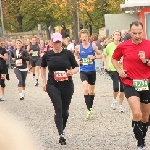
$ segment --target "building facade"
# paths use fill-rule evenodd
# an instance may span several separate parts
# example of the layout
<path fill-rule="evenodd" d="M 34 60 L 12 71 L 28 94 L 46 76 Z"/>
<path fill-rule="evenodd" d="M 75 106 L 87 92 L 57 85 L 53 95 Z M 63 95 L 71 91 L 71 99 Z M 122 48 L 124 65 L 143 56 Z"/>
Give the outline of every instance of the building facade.
<path fill-rule="evenodd" d="M 127 13 L 129 13 L 131 15 L 136 14 L 139 18 L 139 20 L 143 23 L 144 27 L 144 33 L 143 37 L 149 39 L 150 39 L 150 0 L 125 0 L 125 4 L 122 4 L 120 5 L 121 9 Z"/>

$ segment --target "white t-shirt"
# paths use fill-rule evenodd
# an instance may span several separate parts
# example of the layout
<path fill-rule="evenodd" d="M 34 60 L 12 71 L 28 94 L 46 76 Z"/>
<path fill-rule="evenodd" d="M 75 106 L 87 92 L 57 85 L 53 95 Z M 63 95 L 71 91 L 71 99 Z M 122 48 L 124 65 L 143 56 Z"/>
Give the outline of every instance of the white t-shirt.
<path fill-rule="evenodd" d="M 17 50 L 16 51 L 16 55 L 18 59 L 19 52 L 21 51 Z"/>
<path fill-rule="evenodd" d="M 74 50 L 74 43 L 70 43 L 67 47 L 67 50 Z"/>

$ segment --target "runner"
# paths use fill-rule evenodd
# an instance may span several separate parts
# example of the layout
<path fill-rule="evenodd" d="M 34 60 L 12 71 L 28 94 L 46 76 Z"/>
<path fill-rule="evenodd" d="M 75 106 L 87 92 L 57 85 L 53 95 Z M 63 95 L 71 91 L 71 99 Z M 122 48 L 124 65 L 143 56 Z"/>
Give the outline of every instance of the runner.
<path fill-rule="evenodd" d="M 67 37 L 64 42 L 67 46 L 67 50 L 70 50 L 73 54 L 74 52 L 74 48 L 75 50 L 74 43 L 72 43 L 70 38 L 68 37 Z"/>
<path fill-rule="evenodd" d="M 146 150 L 146 146 L 145 139 L 148 128 L 148 124 L 150 109 L 150 70 L 149 72 L 150 66 L 150 53 L 149 49 L 150 45 L 150 41 L 143 39 L 142 40 L 143 30 L 143 25 L 141 22 L 135 21 L 130 26 L 130 34 L 132 38 L 133 39 L 127 40 L 127 41 L 120 44 L 116 49 L 112 57 L 112 62 L 114 66 L 119 74 L 124 85 L 124 89 L 125 95 L 128 100 L 128 102 L 132 111 L 133 119 L 132 123 L 133 131 L 137 140 L 137 149 L 140 150 Z M 118 63 L 122 56 L 123 58 L 123 69 L 121 69 L 119 64 Z"/>
<path fill-rule="evenodd" d="M 51 40 L 49 40 L 48 43 L 48 51 L 53 49 L 53 45 L 51 44 L 53 44 Z"/>
<path fill-rule="evenodd" d="M 47 50 L 48 52 L 48 46 L 46 45 L 45 44 L 44 40 L 40 40 L 40 58 L 42 58 L 42 57 Z"/>
<path fill-rule="evenodd" d="M 52 37 L 53 45 L 53 50 L 46 52 L 43 56 L 41 65 L 43 84 L 43 90 L 47 92 L 53 104 L 55 110 L 55 114 L 54 119 L 55 117 L 55 123 L 58 130 L 59 136 L 59 143 L 62 145 L 66 145 L 66 140 L 64 136 L 64 132 L 69 114 L 69 107 L 74 91 L 74 85 L 72 79 L 72 75 L 78 72 L 78 66 L 76 61 L 72 53 L 66 49 L 62 49 L 62 35 L 59 33 L 53 33 Z M 48 76 L 47 87 L 46 84 L 46 69 L 47 65 L 49 71 Z"/>
<path fill-rule="evenodd" d="M 118 72 L 116 70 L 111 62 L 112 56 L 114 52 L 114 51 L 116 48 L 120 43 L 121 38 L 121 34 L 120 31 L 114 31 L 113 36 L 113 42 L 112 42 L 107 45 L 105 50 L 104 51 L 103 55 L 104 65 L 104 70 L 110 71 L 109 72 L 109 74 L 113 82 L 113 98 L 111 106 L 114 110 L 116 109 L 117 99 L 116 101 L 117 96 L 119 93 L 120 90 L 119 101 L 119 112 L 124 112 L 123 106 L 122 105 L 124 98 L 124 91 L 122 82 L 120 80 Z M 109 69 L 107 67 L 107 61 L 106 57 L 108 57 L 109 61 L 108 63 Z M 119 63 L 121 64 L 122 59 L 121 61 L 120 59 Z M 120 84 L 120 88 L 119 86 Z"/>
<path fill-rule="evenodd" d="M 0 91 L 0 100 L 2 101 L 6 100 L 5 96 L 4 95 L 5 81 L 8 68 L 7 67 L 6 62 L 8 59 L 8 54 L 5 48 L 2 48 L 2 42 L 0 39 L 0 86 L 1 84 Z"/>
<path fill-rule="evenodd" d="M 31 63 L 33 75 L 33 79 L 34 81 L 36 75 L 36 82 L 35 86 L 38 86 L 39 84 L 38 80 L 39 78 L 40 70 L 39 72 L 41 63 L 40 56 L 40 48 L 37 42 L 37 38 L 35 37 L 33 37 L 31 43 L 28 48 L 29 49 L 29 53 L 31 56 Z"/>
<path fill-rule="evenodd" d="M 24 100 L 25 96 L 25 82 L 27 75 L 28 70 L 26 61 L 30 60 L 29 59 L 29 57 L 27 51 L 23 50 L 22 45 L 22 44 L 21 40 L 17 40 L 16 43 L 16 48 L 17 49 L 13 50 L 12 54 L 12 58 L 15 63 L 14 72 L 15 73 L 18 80 L 18 88 L 20 99 L 20 100 Z"/>
<path fill-rule="evenodd" d="M 95 97 L 95 88 L 96 74 L 95 63 L 95 59 L 101 59 L 102 57 L 102 56 L 95 43 L 90 43 L 89 40 L 89 33 L 87 29 L 82 29 L 80 32 L 80 34 L 81 44 L 76 46 L 75 49 L 75 57 L 77 61 L 80 66 L 80 77 L 82 82 L 84 93 L 85 102 L 87 107 L 87 114 L 86 119 L 90 119 L 92 116 L 93 109 L 92 109 L 94 97 Z M 96 53 L 97 55 L 94 54 Z"/>

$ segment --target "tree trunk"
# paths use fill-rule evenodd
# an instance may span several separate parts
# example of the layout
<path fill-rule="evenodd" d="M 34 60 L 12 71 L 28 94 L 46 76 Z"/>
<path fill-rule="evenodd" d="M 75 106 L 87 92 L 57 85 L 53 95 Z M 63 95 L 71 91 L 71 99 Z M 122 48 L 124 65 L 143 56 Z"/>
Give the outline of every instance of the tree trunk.
<path fill-rule="evenodd" d="M 79 31 L 78 27 L 79 29 L 78 24 L 79 24 L 78 21 L 78 13 L 77 15 L 78 7 L 77 9 L 78 5 L 77 7 L 77 1 L 75 0 L 71 0 L 71 5 L 73 6 L 72 11 L 72 15 L 73 27 L 73 31 L 72 36 L 73 34 L 73 39 L 75 40 L 75 44 L 78 44 L 79 42 L 79 33 L 77 32 Z"/>
<path fill-rule="evenodd" d="M 50 38 L 50 33 L 48 28 L 49 26 L 50 25 L 46 25 L 46 35 L 48 40 L 50 40 L 51 36 Z"/>
<path fill-rule="evenodd" d="M 90 31 L 90 37 L 92 34 L 92 25 L 91 24 L 89 25 Z"/>
<path fill-rule="evenodd" d="M 22 24 L 23 20 L 23 16 L 20 14 L 21 15 L 17 16 L 17 20 L 19 25 L 18 32 L 23 32 L 23 28 Z"/>

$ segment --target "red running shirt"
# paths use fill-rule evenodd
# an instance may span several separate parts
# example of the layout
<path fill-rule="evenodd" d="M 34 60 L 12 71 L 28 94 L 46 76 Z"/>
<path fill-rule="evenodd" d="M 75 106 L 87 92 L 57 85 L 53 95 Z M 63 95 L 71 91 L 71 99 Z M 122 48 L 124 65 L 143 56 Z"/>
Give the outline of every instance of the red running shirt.
<path fill-rule="evenodd" d="M 117 60 L 118 61 L 120 60 L 123 55 L 123 69 L 126 70 L 127 70 L 127 76 L 129 77 L 130 79 L 125 79 L 127 78 L 121 78 L 121 79 L 123 83 L 128 85 L 133 86 L 133 81 L 131 79 L 145 79 L 149 79 L 150 82 L 150 65 L 149 67 L 148 65 L 143 63 L 140 59 L 138 55 L 139 51 L 145 51 L 145 57 L 146 59 L 150 59 L 150 41 L 144 39 L 143 38 L 141 43 L 137 45 L 133 43 L 132 44 L 132 40 L 129 40 L 118 45 L 118 46 L 115 50 L 113 55 L 112 58 Z"/>

